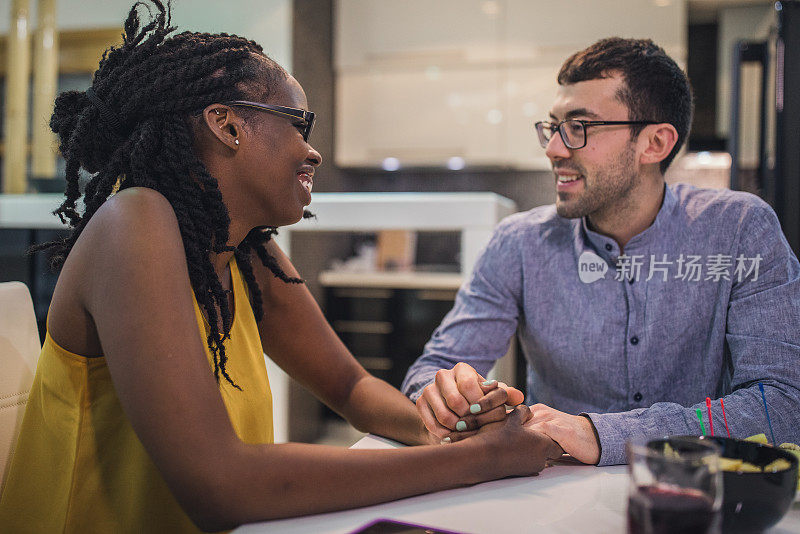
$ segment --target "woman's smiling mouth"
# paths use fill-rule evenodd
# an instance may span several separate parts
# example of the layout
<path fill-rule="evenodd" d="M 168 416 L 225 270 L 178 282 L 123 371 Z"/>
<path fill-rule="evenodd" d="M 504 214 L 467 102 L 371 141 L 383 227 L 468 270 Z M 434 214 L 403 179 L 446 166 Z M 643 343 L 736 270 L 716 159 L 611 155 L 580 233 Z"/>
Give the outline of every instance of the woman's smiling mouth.
<path fill-rule="evenodd" d="M 313 179 L 314 169 L 310 166 L 305 166 L 297 172 L 297 177 L 300 182 L 310 195 L 313 187 Z"/>

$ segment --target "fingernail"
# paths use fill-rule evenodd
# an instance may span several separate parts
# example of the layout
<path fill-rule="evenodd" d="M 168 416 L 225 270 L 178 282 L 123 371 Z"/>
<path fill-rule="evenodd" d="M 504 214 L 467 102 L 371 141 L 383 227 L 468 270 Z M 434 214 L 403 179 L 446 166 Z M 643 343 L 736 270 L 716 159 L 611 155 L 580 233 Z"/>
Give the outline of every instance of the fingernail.
<path fill-rule="evenodd" d="M 463 421 L 458 421 L 456 425 L 456 430 L 459 431 L 463 431 L 467 429 L 467 424 Z"/>
<path fill-rule="evenodd" d="M 445 438 L 441 440 L 440 444 L 447 444 L 451 443 L 451 438 L 449 437 L 445 437 Z"/>
<path fill-rule="evenodd" d="M 486 386 L 490 386 L 497 382 L 496 380 L 487 380 L 483 382 L 482 385 Z"/>
<path fill-rule="evenodd" d="M 476 414 L 480 412 L 481 410 L 481 406 L 478 404 L 472 404 L 470 407 L 470 411 L 472 414 Z"/>

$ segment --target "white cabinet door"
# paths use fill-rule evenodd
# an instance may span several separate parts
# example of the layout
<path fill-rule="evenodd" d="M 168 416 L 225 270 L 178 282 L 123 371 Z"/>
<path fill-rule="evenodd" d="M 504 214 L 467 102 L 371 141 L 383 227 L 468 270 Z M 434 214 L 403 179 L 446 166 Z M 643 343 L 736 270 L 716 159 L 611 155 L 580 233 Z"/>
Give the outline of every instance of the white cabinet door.
<path fill-rule="evenodd" d="M 495 61 L 501 28 L 503 0 L 340 0 L 335 4 L 335 65 L 337 69 L 357 68 L 375 64 L 416 65 L 420 63 L 442 65 Z"/>
<path fill-rule="evenodd" d="M 649 37 L 659 44 L 682 66 L 686 60 L 686 0 L 341 0 L 337 1 L 336 38 L 337 101 L 336 114 L 336 163 L 341 166 L 380 167 L 385 158 L 396 158 L 401 166 L 426 166 L 445 167 L 451 158 L 461 158 L 467 166 L 511 167 L 521 169 L 549 169 L 549 164 L 536 138 L 532 123 L 546 118 L 557 89 L 556 75 L 565 58 L 601 38 L 617 35 L 625 37 Z"/>
<path fill-rule="evenodd" d="M 376 70 L 340 73 L 337 78 L 336 115 L 336 163 L 341 166 L 380 167 L 385 158 L 396 158 L 402 166 L 426 166 L 445 167 L 450 158 L 462 158 L 466 165 L 509 165 L 499 156 L 505 150 L 500 143 L 508 122 L 498 86 L 500 75 L 498 68 L 452 69 L 439 68 L 435 70 Z"/>
<path fill-rule="evenodd" d="M 559 65 L 570 55 L 600 39 L 615 36 L 630 38 L 649 38 L 662 47 L 677 60 L 684 60 L 687 27 L 686 16 L 686 0 L 505 0 L 503 36 L 508 56 L 518 60 L 529 60 L 537 63 L 545 59 L 551 61 L 555 58 Z"/>

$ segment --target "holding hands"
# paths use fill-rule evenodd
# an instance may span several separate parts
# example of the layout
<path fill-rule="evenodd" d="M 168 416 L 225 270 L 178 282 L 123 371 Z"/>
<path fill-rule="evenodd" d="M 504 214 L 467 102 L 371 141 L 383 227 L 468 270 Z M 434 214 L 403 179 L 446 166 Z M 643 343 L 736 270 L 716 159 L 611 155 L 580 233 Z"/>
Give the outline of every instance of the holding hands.
<path fill-rule="evenodd" d="M 467 363 L 458 363 L 451 369 L 442 369 L 437 372 L 433 383 L 426 387 L 416 403 L 417 410 L 428 431 L 439 439 L 449 438 L 454 441 L 474 434 L 477 429 L 490 423 L 501 421 L 506 418 L 506 405 L 513 406 L 520 404 L 524 401 L 524 394 L 517 389 L 495 380 L 488 381 Z"/>
<path fill-rule="evenodd" d="M 515 406 L 524 402 L 524 394 L 517 389 L 495 380 L 487 381 L 470 365 L 460 362 L 451 369 L 438 370 L 434 382 L 426 387 L 416 403 L 417 410 L 429 433 L 444 442 L 456 441 L 499 426 L 495 424 L 507 418 L 507 406 Z M 594 464 L 599 460 L 600 448 L 591 422 L 588 417 L 566 414 L 540 403 L 526 408 L 517 409 L 527 411 L 523 426 L 545 435 L 557 444 L 564 451 L 583 463 Z"/>
<path fill-rule="evenodd" d="M 480 450 L 488 451 L 488 464 L 491 470 L 488 480 L 507 476 L 529 476 L 539 472 L 546 466 L 549 460 L 560 458 L 563 452 L 562 448 L 549 437 L 529 427 L 525 423 L 530 416 L 530 412 L 526 406 L 516 406 L 504 420 L 487 424 L 474 431 L 475 437 L 467 441 L 484 445 Z"/>

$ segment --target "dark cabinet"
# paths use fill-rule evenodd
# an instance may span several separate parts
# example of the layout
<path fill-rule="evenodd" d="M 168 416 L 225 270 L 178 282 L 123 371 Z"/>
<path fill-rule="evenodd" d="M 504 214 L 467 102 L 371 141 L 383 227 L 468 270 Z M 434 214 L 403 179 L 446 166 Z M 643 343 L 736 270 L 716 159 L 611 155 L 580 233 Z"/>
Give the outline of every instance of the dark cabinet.
<path fill-rule="evenodd" d="M 326 314 L 335 331 L 358 360 L 369 372 L 399 388 L 408 368 L 422 353 L 425 344 L 444 317 L 452 308 L 460 279 L 455 275 L 440 280 L 442 287 L 431 287 L 429 283 L 427 287 L 410 287 L 414 282 L 406 277 L 403 287 L 387 287 L 387 281 L 383 281 L 382 287 L 370 287 L 369 275 L 365 275 L 365 282 L 360 286 L 330 285 L 321 280 L 325 289 L 325 304 Z"/>

